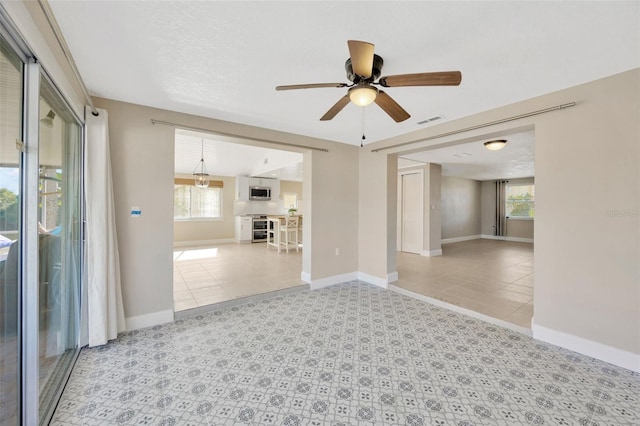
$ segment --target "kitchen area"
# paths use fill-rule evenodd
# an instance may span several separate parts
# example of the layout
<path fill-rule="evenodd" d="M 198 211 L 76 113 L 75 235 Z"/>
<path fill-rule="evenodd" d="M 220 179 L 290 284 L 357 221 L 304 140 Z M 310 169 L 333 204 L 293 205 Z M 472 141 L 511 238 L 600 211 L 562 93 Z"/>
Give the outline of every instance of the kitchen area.
<path fill-rule="evenodd" d="M 301 154 L 204 139 L 204 156 L 211 174 L 210 179 L 220 184 L 220 217 L 174 221 L 174 305 L 177 312 L 302 285 L 301 276 L 302 269 L 303 167 Z M 201 149 L 202 141 L 188 134 L 176 136 L 176 179 L 187 179 L 193 167 L 194 157 L 178 162 L 196 148 Z M 288 245 L 280 244 L 287 234 L 277 229 L 291 213 L 298 219 L 297 234 L 290 229 Z M 267 243 L 270 235 L 272 244 Z"/>
<path fill-rule="evenodd" d="M 290 216 L 297 216 L 297 229 L 295 242 L 298 249 L 302 247 L 302 205 L 300 198 L 302 191 L 302 182 L 283 181 L 273 178 L 237 176 L 236 181 L 236 192 L 237 196 L 234 206 L 234 212 L 236 213 L 235 226 L 236 242 L 241 243 L 270 243 L 281 242 L 279 226 L 286 226 L 286 219 Z M 284 184 L 285 191 L 281 193 L 281 185 Z"/>

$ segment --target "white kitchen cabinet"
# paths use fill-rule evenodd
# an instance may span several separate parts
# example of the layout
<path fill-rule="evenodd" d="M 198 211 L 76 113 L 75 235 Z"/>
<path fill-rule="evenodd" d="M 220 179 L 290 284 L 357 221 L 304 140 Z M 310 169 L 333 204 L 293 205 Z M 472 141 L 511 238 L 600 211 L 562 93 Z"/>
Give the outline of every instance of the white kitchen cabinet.
<path fill-rule="evenodd" d="M 249 185 L 250 178 L 243 176 L 236 176 L 236 200 L 243 201 L 249 201 L 249 189 L 250 183 Z"/>
<path fill-rule="evenodd" d="M 251 177 L 253 178 L 249 178 L 249 186 L 270 187 L 271 187 L 272 183 L 275 180 L 273 179 L 256 177 L 256 178 Z"/>
<path fill-rule="evenodd" d="M 239 243 L 251 243 L 253 235 L 253 225 L 251 217 L 239 216 L 235 216 L 235 229 L 236 241 Z"/>
<path fill-rule="evenodd" d="M 271 179 L 271 200 L 274 201 L 279 201 L 280 199 L 280 180 L 275 179 Z"/>

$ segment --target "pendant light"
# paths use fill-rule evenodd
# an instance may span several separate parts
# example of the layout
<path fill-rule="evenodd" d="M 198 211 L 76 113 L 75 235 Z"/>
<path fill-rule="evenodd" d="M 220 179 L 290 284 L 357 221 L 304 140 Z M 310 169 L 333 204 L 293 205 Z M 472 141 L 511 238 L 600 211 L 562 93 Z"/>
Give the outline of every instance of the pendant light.
<path fill-rule="evenodd" d="M 193 175 L 196 176 L 195 181 L 195 186 L 201 188 L 207 188 L 209 185 L 209 174 L 207 173 L 207 169 L 205 165 L 203 151 L 204 153 L 204 141 L 202 138 L 201 158 L 194 170 Z"/>

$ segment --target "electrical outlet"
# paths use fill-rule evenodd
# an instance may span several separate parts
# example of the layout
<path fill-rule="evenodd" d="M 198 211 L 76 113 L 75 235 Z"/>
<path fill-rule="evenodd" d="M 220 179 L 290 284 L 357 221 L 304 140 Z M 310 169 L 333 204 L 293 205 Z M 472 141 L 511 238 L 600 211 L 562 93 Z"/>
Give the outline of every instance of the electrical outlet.
<path fill-rule="evenodd" d="M 335 255 L 338 256 L 340 255 L 340 248 L 336 248 L 335 251 Z"/>

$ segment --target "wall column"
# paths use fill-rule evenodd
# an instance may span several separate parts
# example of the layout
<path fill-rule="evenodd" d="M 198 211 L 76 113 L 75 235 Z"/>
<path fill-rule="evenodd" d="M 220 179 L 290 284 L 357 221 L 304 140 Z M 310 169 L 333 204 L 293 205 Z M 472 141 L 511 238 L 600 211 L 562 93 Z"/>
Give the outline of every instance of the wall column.
<path fill-rule="evenodd" d="M 424 227 L 423 250 L 422 255 L 427 256 L 437 256 L 442 255 L 441 240 L 441 164 L 429 163 L 425 165 L 424 181 Z"/>

